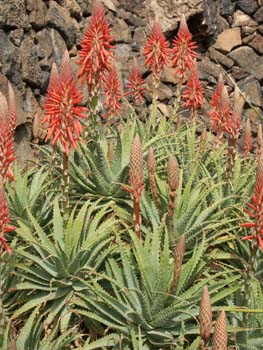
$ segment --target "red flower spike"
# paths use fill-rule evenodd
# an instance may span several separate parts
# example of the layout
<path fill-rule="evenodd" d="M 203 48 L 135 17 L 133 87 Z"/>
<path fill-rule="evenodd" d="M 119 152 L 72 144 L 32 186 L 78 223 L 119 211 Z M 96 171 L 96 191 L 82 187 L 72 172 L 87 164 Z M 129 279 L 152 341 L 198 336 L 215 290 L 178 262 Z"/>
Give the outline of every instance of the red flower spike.
<path fill-rule="evenodd" d="M 216 88 L 211 100 L 211 103 L 210 103 L 212 107 L 217 107 L 218 103 L 219 105 L 220 98 L 224 84 L 223 78 L 222 74 L 220 74 L 218 80 Z"/>
<path fill-rule="evenodd" d="M 7 119 L 8 117 L 8 106 L 7 101 L 4 95 L 0 92 L 0 114 L 2 118 Z"/>
<path fill-rule="evenodd" d="M 187 83 L 186 88 L 183 94 L 182 98 L 184 102 L 184 106 L 189 108 L 191 112 L 191 115 L 193 115 L 193 112 L 202 106 L 204 99 L 203 88 L 201 83 L 199 79 L 196 62 L 194 62 L 191 71 L 190 77 Z"/>
<path fill-rule="evenodd" d="M 1 127 L 0 132 L 0 181 L 2 180 L 4 184 L 7 176 L 11 180 L 13 179 L 11 175 L 12 174 L 11 165 L 16 158 L 14 153 L 13 136 L 13 132 L 10 125 L 9 120 L 9 114 L 7 102 L 5 97 L 0 92 L 0 123 Z"/>
<path fill-rule="evenodd" d="M 232 117 L 230 107 L 230 103 L 228 93 L 223 81 L 222 75 L 220 74 L 217 86 L 210 103 L 213 108 L 209 114 L 211 118 L 212 126 L 212 131 L 214 132 L 216 131 L 220 140 L 224 132 L 229 133 L 231 129 L 231 125 Z"/>
<path fill-rule="evenodd" d="M 118 75 L 116 70 L 114 66 L 112 66 L 106 78 L 104 92 L 103 94 L 106 96 L 104 103 L 105 111 L 106 111 L 104 117 L 106 119 L 113 115 L 118 116 L 120 112 L 120 100 L 122 96 L 120 83 L 118 79 Z"/>
<path fill-rule="evenodd" d="M 73 78 L 69 55 L 67 51 L 65 51 L 62 62 L 61 71 L 59 75 L 55 63 L 52 67 L 51 76 L 46 99 L 44 107 L 45 111 L 45 115 L 43 119 L 43 123 L 49 129 L 45 140 L 51 140 L 52 144 L 59 144 L 63 152 L 64 152 L 68 155 L 71 147 L 76 148 L 83 128 L 78 119 L 83 119 L 87 117 L 83 113 L 88 109 L 79 105 L 82 101 L 82 96 L 79 92 Z"/>
<path fill-rule="evenodd" d="M 138 67 L 138 65 L 135 58 L 134 59 L 134 63 L 132 71 L 128 78 L 128 83 L 125 87 L 129 90 L 124 94 L 127 96 L 131 96 L 134 104 L 136 104 L 137 101 L 141 104 L 143 103 L 143 97 L 142 97 L 144 89 L 143 87 L 144 81 Z"/>
<path fill-rule="evenodd" d="M 60 80 L 58 70 L 56 63 L 53 63 L 52 66 L 51 71 L 50 80 L 48 88 L 48 92 L 50 90 L 58 91 L 59 90 Z"/>
<path fill-rule="evenodd" d="M 12 87 L 10 83 L 8 83 L 8 109 L 9 111 L 8 116 L 10 129 L 13 134 L 16 128 L 16 101 L 14 92 Z"/>
<path fill-rule="evenodd" d="M 97 0 L 94 5 L 91 21 L 81 43 L 81 49 L 79 52 L 79 60 L 80 68 L 78 74 L 79 79 L 83 82 L 86 81 L 88 86 L 89 91 L 92 91 L 97 86 L 100 88 L 106 71 L 109 71 L 113 56 L 112 49 L 115 47 L 111 44 L 114 38 L 111 34 L 110 28 L 105 16 L 103 5 Z"/>
<path fill-rule="evenodd" d="M 234 92 L 233 103 L 233 111 L 231 120 L 231 124 L 230 128 L 229 133 L 233 139 L 237 140 L 239 136 L 241 123 L 241 119 L 244 103 L 245 101 L 240 93 L 236 85 Z"/>
<path fill-rule="evenodd" d="M 10 218 L 9 211 L 7 205 L 4 189 L 2 183 L 0 186 L 0 243 L 9 255 L 10 253 L 11 255 L 11 250 L 7 243 L 6 244 L 6 239 L 4 235 L 9 232 L 15 230 L 15 227 L 8 225 Z"/>
<path fill-rule="evenodd" d="M 61 84 L 65 83 L 65 84 L 69 83 L 73 80 L 74 80 L 71 64 L 69 54 L 67 50 L 64 53 L 61 65 L 60 74 L 60 80 Z"/>
<path fill-rule="evenodd" d="M 252 136 L 251 131 L 250 119 L 248 118 L 247 118 L 245 127 L 244 132 L 243 140 L 242 145 L 242 149 L 244 157 L 249 157 L 249 155 L 252 149 L 253 145 L 253 140 Z"/>
<path fill-rule="evenodd" d="M 242 238 L 244 240 L 256 240 L 257 247 L 263 250 L 263 153 L 260 153 L 257 158 L 257 162 L 258 162 L 257 166 L 256 181 L 254 192 L 254 194 L 251 199 L 255 205 L 248 203 L 247 206 L 255 212 L 247 211 L 247 213 L 254 222 L 250 222 L 244 223 L 239 226 L 247 228 L 253 228 L 253 235 L 248 235 Z"/>
<path fill-rule="evenodd" d="M 143 52 L 144 57 L 145 55 L 145 66 L 149 68 L 153 73 L 153 77 L 155 82 L 159 82 L 160 76 L 161 71 L 163 70 L 164 66 L 168 64 L 169 60 L 170 52 L 169 45 L 162 33 L 161 27 L 159 23 L 155 23 L 151 34 L 147 42 L 144 47 Z"/>
<path fill-rule="evenodd" d="M 173 40 L 172 57 L 172 63 L 175 68 L 175 76 L 178 76 L 182 82 L 185 78 L 187 69 L 191 70 L 194 63 L 194 59 L 197 58 L 197 54 L 195 50 L 197 47 L 196 43 L 192 39 L 192 35 L 189 30 L 187 24 L 186 20 L 184 15 L 182 15 L 179 28 L 177 35 Z"/>
<path fill-rule="evenodd" d="M 229 134 L 230 132 L 231 134 L 232 122 L 232 113 L 230 108 L 230 104 L 229 95 L 226 86 L 224 85 L 222 90 L 220 103 L 219 108 L 222 126 L 223 130 Z"/>

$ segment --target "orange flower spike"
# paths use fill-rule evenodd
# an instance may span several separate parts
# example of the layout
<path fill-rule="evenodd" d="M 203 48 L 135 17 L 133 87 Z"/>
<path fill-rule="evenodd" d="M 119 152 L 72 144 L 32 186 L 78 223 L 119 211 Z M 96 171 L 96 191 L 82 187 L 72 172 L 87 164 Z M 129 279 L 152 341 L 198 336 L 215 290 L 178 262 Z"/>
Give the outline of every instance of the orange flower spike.
<path fill-rule="evenodd" d="M 133 68 L 128 78 L 128 83 L 125 88 L 129 90 L 124 94 L 127 96 L 131 96 L 132 99 L 134 104 L 137 102 L 141 104 L 143 103 L 143 97 L 142 97 L 144 89 L 143 86 L 144 85 L 144 81 L 138 67 L 138 65 L 135 58 L 134 59 L 134 63 Z"/>
<path fill-rule="evenodd" d="M 161 27 L 159 23 L 155 23 L 151 34 L 147 42 L 144 47 L 143 52 L 144 57 L 145 55 L 145 66 L 149 68 L 153 72 L 153 76 L 155 81 L 159 81 L 160 77 L 160 74 L 163 69 L 165 65 L 167 65 L 169 61 L 170 53 L 169 45 L 164 36 Z"/>
<path fill-rule="evenodd" d="M 117 116 L 119 115 L 121 106 L 120 101 L 122 97 L 121 86 L 119 81 L 117 72 L 114 66 L 112 66 L 107 76 L 105 83 L 104 93 L 103 93 L 106 97 L 104 103 L 105 110 L 106 112 L 104 116 L 105 119 L 113 115 Z"/>
<path fill-rule="evenodd" d="M 180 81 L 185 79 L 187 69 L 191 70 L 194 63 L 194 59 L 197 58 L 197 54 L 195 50 L 197 47 L 196 43 L 192 40 L 192 36 L 193 37 L 188 28 L 185 16 L 182 14 L 179 29 L 177 35 L 173 40 L 172 57 L 172 63 L 175 68 L 175 76 L 179 76 Z"/>
<path fill-rule="evenodd" d="M 5 234 L 11 231 L 15 231 L 15 227 L 8 225 L 10 218 L 9 211 L 7 205 L 6 198 L 3 186 L 3 184 L 0 184 L 0 243 L 3 247 L 6 252 L 10 255 L 11 254 L 11 250 L 9 246 L 6 241 Z"/>
<path fill-rule="evenodd" d="M 59 144 L 63 152 L 64 152 L 68 155 L 71 147 L 76 148 L 83 128 L 79 120 L 87 117 L 83 114 L 88 109 L 79 105 L 82 101 L 82 96 L 79 92 L 75 83 L 71 67 L 69 55 L 67 51 L 65 51 L 62 62 L 60 75 L 55 64 L 52 67 L 51 76 L 46 99 L 44 107 L 45 111 L 45 115 L 43 119 L 43 124 L 49 129 L 45 140 L 51 140 L 52 144 Z"/>
<path fill-rule="evenodd" d="M 91 90 L 97 85 L 101 86 L 105 72 L 109 71 L 113 54 L 112 49 L 115 47 L 111 44 L 114 38 L 111 34 L 110 26 L 105 17 L 103 5 L 99 1 L 95 1 L 90 24 L 81 43 L 81 49 L 78 54 L 80 58 L 78 62 L 80 65 L 78 76 L 83 83 L 86 80 L 89 90 Z"/>

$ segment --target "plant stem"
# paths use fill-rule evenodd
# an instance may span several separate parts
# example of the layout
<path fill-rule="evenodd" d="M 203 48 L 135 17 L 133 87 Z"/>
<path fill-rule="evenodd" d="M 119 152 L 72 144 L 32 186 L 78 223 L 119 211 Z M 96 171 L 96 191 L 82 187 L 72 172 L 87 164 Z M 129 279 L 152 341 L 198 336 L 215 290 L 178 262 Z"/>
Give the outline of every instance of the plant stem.
<path fill-rule="evenodd" d="M 69 180 L 68 169 L 69 157 L 64 151 L 63 153 L 62 173 L 62 182 L 61 186 L 62 192 L 62 210 L 64 222 L 64 226 L 65 225 L 69 217 Z"/>
<path fill-rule="evenodd" d="M 2 282 L 0 279 L 0 338 L 2 335 L 3 331 L 5 327 L 5 324 L 4 313 L 2 299 L 3 294 L 2 287 Z M 2 262 L 0 259 L 0 264 L 2 264 Z"/>
<path fill-rule="evenodd" d="M 57 166 L 56 155 L 56 149 L 57 151 L 56 145 L 53 145 L 52 147 L 51 162 L 51 166 L 49 170 L 49 174 L 51 177 L 54 176 L 56 167 Z"/>
<path fill-rule="evenodd" d="M 40 152 L 39 143 L 39 138 L 37 137 L 38 138 L 34 138 L 33 142 L 34 146 L 34 158 L 38 166 L 39 166 L 39 157 L 40 153 L 39 150 Z"/>
<path fill-rule="evenodd" d="M 142 241 L 141 233 L 140 228 L 141 224 L 140 207 L 140 202 L 134 199 L 133 202 L 133 219 L 134 229 L 136 234 L 140 241 Z"/>
<path fill-rule="evenodd" d="M 153 80 L 153 92 L 152 107 L 151 116 L 149 121 L 148 136 L 151 133 L 153 128 L 155 127 L 156 123 L 157 109 L 158 91 L 159 82 L 160 82 L 159 78 L 155 77 Z"/>
<path fill-rule="evenodd" d="M 230 136 L 229 135 L 228 143 L 227 156 L 226 173 L 226 177 L 227 181 L 231 181 L 233 170 L 235 163 L 237 155 L 237 139 Z"/>
<path fill-rule="evenodd" d="M 252 250 L 250 258 L 247 269 L 246 268 L 245 285 L 244 295 L 245 299 L 245 306 L 249 307 L 249 303 L 251 296 L 251 280 L 253 276 L 253 272 L 255 271 L 255 266 L 254 266 L 256 259 L 256 255 L 258 248 L 257 242 L 254 242 L 252 248 Z M 244 316 L 245 326 L 248 327 L 249 319 L 250 316 L 249 313 L 245 313 Z"/>
<path fill-rule="evenodd" d="M 170 120 L 171 126 L 174 121 L 175 121 L 179 107 L 179 106 L 181 99 L 181 95 L 183 82 L 181 78 L 178 83 L 177 89 L 176 92 L 176 97 L 175 99 L 173 112 L 171 117 Z"/>

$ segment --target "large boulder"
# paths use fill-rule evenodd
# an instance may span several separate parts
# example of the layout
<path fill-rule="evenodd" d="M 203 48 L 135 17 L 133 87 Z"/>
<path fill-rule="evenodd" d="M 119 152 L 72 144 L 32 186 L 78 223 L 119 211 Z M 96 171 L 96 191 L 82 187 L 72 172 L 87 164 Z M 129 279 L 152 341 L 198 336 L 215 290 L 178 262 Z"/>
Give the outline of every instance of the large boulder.
<path fill-rule="evenodd" d="M 2 4 L 0 1 L 0 27 L 3 28 L 24 28 L 28 27 L 29 23 L 29 19 L 26 12 L 26 7 L 25 0 L 7 0 L 9 1 L 4 1 Z"/>
<path fill-rule="evenodd" d="M 70 16 L 70 12 L 64 7 L 60 6 L 54 1 L 50 1 L 50 6 L 47 15 L 47 22 L 49 26 L 56 29 L 61 35 L 65 41 L 66 44 L 68 48 L 71 48 L 76 42 L 79 35 L 79 29 L 76 20 Z"/>
<path fill-rule="evenodd" d="M 219 0 L 169 0 L 171 1 L 163 0 L 145 0 L 143 3 L 146 9 L 145 14 L 150 27 L 153 25 L 154 21 L 158 21 L 161 25 L 165 33 L 176 29 L 181 16 L 183 13 L 187 18 L 195 16 L 196 26 L 199 32 L 206 32 L 206 35 L 214 35 L 218 30 L 219 22 L 218 24 L 219 4 Z M 132 0 L 134 9 L 139 7 L 135 5 L 136 0 Z"/>
<path fill-rule="evenodd" d="M 0 30 L 0 60 L 1 72 L 12 82 L 21 90 L 23 86 L 23 82 L 21 74 L 21 59 L 19 50 L 17 49 L 9 39 L 6 33 L 2 30 Z"/>

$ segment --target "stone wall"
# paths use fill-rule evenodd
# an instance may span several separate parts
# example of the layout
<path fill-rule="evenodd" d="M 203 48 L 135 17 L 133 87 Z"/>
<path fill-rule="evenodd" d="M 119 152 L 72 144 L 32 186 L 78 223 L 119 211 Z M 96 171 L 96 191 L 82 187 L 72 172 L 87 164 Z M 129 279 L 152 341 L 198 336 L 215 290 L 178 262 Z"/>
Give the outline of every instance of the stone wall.
<path fill-rule="evenodd" d="M 206 100 L 209 101 L 220 72 L 224 74 L 231 94 L 234 80 L 244 93 L 247 100 L 244 115 L 249 115 L 255 127 L 257 120 L 255 110 L 262 113 L 263 57 L 263 0 L 120 0 L 102 0 L 105 6 L 107 18 L 111 25 L 116 41 L 116 55 L 117 65 L 124 83 L 130 70 L 134 56 L 138 58 L 139 64 L 146 78 L 146 91 L 145 96 L 147 103 L 151 103 L 151 78 L 143 67 L 142 48 L 155 20 L 160 22 L 167 38 L 171 41 L 176 33 L 181 13 L 186 15 L 189 27 L 198 44 L 199 56 L 199 73 L 205 88 Z M 30 158 L 32 153 L 28 141 L 32 141 L 32 122 L 35 116 L 41 116 L 44 97 L 48 84 L 51 65 L 54 60 L 59 64 L 65 49 L 69 49 L 73 64 L 76 68 L 77 52 L 80 47 L 80 41 L 89 22 L 93 0 L 0 0 L 0 88 L 5 94 L 8 78 L 15 89 L 18 111 L 16 137 L 17 154 L 20 161 Z M 169 66 L 163 74 L 159 92 L 159 110 L 163 113 L 170 113 L 175 97 L 175 79 Z M 208 102 L 205 103 L 203 115 L 207 113 Z"/>

